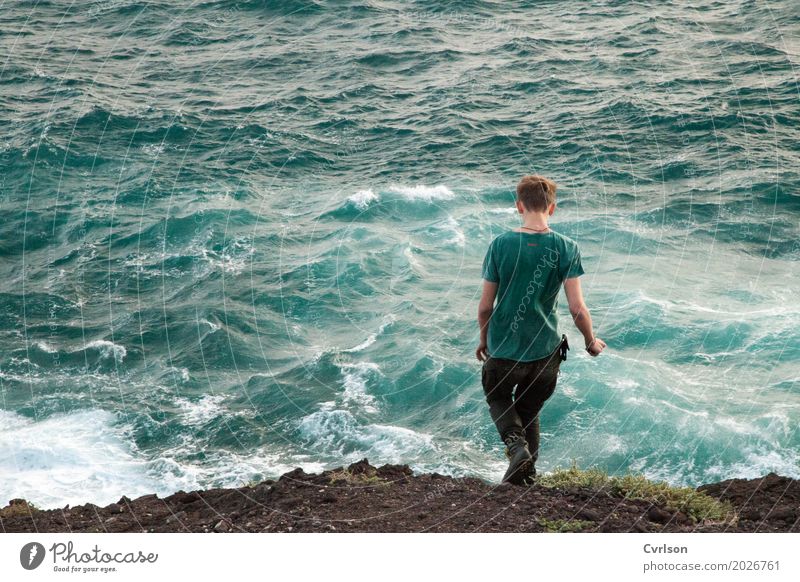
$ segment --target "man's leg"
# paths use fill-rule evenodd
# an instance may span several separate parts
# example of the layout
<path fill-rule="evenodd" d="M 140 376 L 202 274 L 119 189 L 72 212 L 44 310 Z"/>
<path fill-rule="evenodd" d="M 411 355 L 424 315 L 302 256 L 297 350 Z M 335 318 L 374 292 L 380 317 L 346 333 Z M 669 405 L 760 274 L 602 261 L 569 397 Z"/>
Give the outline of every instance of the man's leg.
<path fill-rule="evenodd" d="M 513 389 L 517 382 L 518 368 L 515 362 L 490 358 L 484 364 L 482 370 L 482 384 L 492 419 L 502 439 L 508 448 L 509 467 L 502 480 L 520 484 L 528 478 L 530 471 L 533 467 L 532 460 L 525 437 L 522 421 L 515 407 L 512 395 Z"/>
<path fill-rule="evenodd" d="M 484 363 L 482 370 L 482 383 L 487 402 L 489 406 L 490 414 L 500 436 L 504 441 L 510 432 L 524 432 L 522 421 L 514 405 L 513 396 L 513 389 L 517 382 L 514 366 L 510 361 L 491 358 Z"/>
<path fill-rule="evenodd" d="M 526 439 L 534 464 L 538 459 L 540 437 L 539 433 L 540 427 L 539 414 L 546 401 L 551 397 L 555 390 L 561 361 L 558 351 L 548 357 L 529 365 L 526 375 L 521 380 L 516 392 L 514 405 L 523 425 Z"/>

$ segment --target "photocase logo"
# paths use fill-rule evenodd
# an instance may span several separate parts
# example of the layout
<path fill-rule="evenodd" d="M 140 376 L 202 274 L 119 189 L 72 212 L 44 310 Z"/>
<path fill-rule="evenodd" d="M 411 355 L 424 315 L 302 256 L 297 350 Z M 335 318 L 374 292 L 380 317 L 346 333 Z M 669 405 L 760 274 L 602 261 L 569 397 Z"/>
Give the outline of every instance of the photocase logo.
<path fill-rule="evenodd" d="M 43 545 L 37 542 L 30 542 L 23 546 L 20 552 L 20 562 L 23 568 L 27 570 L 34 570 L 42 563 L 45 557 L 45 549 Z"/>

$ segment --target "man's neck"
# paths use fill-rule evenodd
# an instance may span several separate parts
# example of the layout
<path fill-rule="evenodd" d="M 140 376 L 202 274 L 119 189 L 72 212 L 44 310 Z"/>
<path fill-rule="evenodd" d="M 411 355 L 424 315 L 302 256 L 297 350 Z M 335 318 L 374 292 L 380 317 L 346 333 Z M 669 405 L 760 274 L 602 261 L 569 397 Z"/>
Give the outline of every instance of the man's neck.
<path fill-rule="evenodd" d="M 520 227 L 527 230 L 546 230 L 549 228 L 547 214 L 545 213 L 523 213 L 523 223 Z"/>

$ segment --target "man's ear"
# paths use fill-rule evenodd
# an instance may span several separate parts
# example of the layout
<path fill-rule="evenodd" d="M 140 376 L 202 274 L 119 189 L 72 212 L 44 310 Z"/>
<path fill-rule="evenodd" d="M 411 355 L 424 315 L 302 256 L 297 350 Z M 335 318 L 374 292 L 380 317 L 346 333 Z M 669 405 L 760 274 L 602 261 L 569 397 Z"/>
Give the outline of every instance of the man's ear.
<path fill-rule="evenodd" d="M 556 208 L 556 204 L 554 201 L 549 207 L 548 211 L 548 215 L 551 216 L 554 214 Z"/>
<path fill-rule="evenodd" d="M 516 207 L 518 211 L 519 214 L 523 214 L 524 212 L 524 207 L 521 201 L 517 200 L 516 203 Z"/>

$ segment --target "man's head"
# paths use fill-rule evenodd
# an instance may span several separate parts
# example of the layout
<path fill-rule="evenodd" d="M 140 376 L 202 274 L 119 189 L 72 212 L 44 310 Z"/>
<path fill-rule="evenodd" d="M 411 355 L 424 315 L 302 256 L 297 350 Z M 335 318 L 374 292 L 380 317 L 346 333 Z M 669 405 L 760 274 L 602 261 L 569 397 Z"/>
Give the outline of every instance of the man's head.
<path fill-rule="evenodd" d="M 552 215 L 555 209 L 556 191 L 556 184 L 551 180 L 539 175 L 527 175 L 522 178 L 518 184 L 516 189 L 517 197 L 517 208 L 521 214 L 525 211 L 546 213 Z"/>

